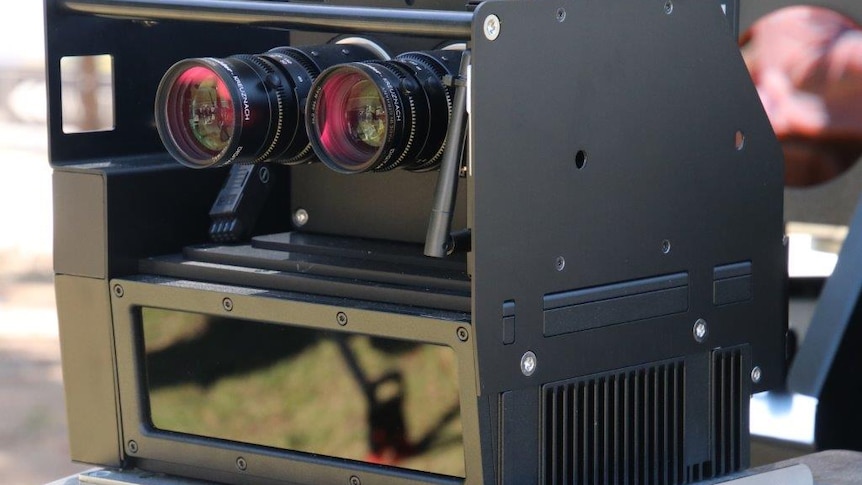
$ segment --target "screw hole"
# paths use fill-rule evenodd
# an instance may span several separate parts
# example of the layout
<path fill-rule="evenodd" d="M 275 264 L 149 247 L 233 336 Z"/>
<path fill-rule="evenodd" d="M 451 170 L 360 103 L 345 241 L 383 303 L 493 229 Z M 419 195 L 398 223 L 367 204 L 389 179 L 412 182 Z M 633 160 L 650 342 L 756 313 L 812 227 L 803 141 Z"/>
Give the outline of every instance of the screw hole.
<path fill-rule="evenodd" d="M 670 252 L 671 248 L 671 242 L 668 240 L 663 240 L 661 244 L 661 249 L 662 253 L 667 254 Z"/>
<path fill-rule="evenodd" d="M 580 150 L 576 153 L 575 160 L 575 164 L 577 168 L 578 169 L 582 169 L 585 165 L 587 161 L 587 159 L 586 154 L 584 150 Z"/>
<path fill-rule="evenodd" d="M 558 8 L 556 12 L 556 18 L 558 22 L 564 22 L 566 18 L 566 10 L 563 8 Z"/>
<path fill-rule="evenodd" d="M 667 15 L 670 15 L 673 11 L 674 6 L 671 0 L 668 0 L 664 5 L 664 10 Z"/>
<path fill-rule="evenodd" d="M 737 130 L 735 134 L 734 144 L 737 151 L 743 150 L 746 141 L 744 132 Z"/>

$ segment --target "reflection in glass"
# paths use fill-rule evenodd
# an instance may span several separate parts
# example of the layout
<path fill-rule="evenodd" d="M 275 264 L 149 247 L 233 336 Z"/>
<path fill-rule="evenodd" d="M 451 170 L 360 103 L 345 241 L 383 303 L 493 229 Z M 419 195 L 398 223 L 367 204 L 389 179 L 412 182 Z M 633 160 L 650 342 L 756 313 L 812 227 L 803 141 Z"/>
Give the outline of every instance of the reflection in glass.
<path fill-rule="evenodd" d="M 141 311 L 150 414 L 153 426 L 157 429 L 381 464 L 453 476 L 465 476 L 455 351 L 448 347 L 211 316 L 149 308 Z"/>

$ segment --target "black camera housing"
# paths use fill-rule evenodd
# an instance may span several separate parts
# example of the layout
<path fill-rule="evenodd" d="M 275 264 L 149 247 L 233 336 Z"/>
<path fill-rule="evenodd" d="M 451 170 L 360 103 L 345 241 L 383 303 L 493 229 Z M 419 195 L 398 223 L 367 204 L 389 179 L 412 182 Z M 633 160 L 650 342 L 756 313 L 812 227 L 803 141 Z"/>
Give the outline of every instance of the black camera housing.
<path fill-rule="evenodd" d="M 459 483 L 627 483 L 682 484 L 727 474 L 748 467 L 748 402 L 750 393 L 777 387 L 784 381 L 786 314 L 781 153 L 735 43 L 736 2 L 553 0 L 485 2 L 470 10 L 460 2 L 434 0 L 406 7 L 395 1 L 335 1 L 319 7 L 322 17 L 391 8 L 390 22 L 361 22 L 330 33 L 304 23 L 289 32 L 273 28 L 291 4 L 248 2 L 248 16 L 227 14 L 224 9 L 242 10 L 243 2 L 205 2 L 198 21 L 177 2 L 132 9 L 131 2 L 46 0 L 47 58 L 51 164 L 54 168 L 56 289 L 73 460 L 106 466 L 129 467 L 230 483 Z M 394 171 L 343 176 L 319 164 L 269 167 L 283 183 L 266 202 L 253 240 L 230 246 L 208 244 L 209 210 L 227 170 L 190 170 L 166 155 L 153 124 L 153 100 L 161 75 L 180 58 L 263 52 L 279 45 L 316 45 L 364 28 L 365 33 L 395 53 L 436 48 L 446 42 L 467 41 L 471 52 L 468 155 L 458 187 L 452 228 L 470 230 L 471 248 L 438 260 L 421 256 L 438 172 Z M 148 397 L 140 308 L 153 308 L 449 347 L 455 355 L 466 476 L 457 477 L 160 430 L 152 425 Z M 60 59 L 108 53 L 112 58 L 116 124 L 110 132 L 63 133 Z M 409 32 L 410 15 L 417 7 L 455 12 L 448 30 Z M 485 31 L 492 15 L 500 21 L 498 38 Z M 301 226 L 291 217 L 301 208 L 308 216 Z M 258 20 L 271 7 L 271 23 Z"/>

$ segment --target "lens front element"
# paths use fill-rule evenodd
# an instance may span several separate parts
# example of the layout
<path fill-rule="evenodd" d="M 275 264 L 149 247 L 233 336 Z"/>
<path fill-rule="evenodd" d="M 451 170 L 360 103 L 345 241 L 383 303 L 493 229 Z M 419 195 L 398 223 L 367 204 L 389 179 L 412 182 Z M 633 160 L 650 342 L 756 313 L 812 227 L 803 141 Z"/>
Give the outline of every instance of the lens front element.
<path fill-rule="evenodd" d="M 451 87 L 444 84 L 444 78 L 457 73 L 459 58 L 450 51 L 407 52 L 392 60 L 353 63 L 334 66 L 321 73 L 312 86 L 306 116 L 310 142 L 319 159 L 331 169 L 346 174 L 373 171 L 386 171 L 399 167 L 412 171 L 425 171 L 437 168 L 441 159 L 451 111 Z"/>
<path fill-rule="evenodd" d="M 278 47 L 257 55 L 238 54 L 224 59 L 207 57 L 182 60 L 170 68 L 162 79 L 156 95 L 155 118 L 159 134 L 168 152 L 180 163 L 193 168 L 217 167 L 232 163 L 276 162 L 291 165 L 311 162 L 315 159 L 306 134 L 304 113 L 306 100 L 313 80 L 323 69 L 336 64 L 373 59 L 375 54 L 363 47 L 331 44 L 307 47 Z"/>
<path fill-rule="evenodd" d="M 325 150 L 340 161 L 349 171 L 361 171 L 375 158 L 385 140 L 388 130 L 386 125 L 387 117 L 383 98 L 377 87 L 363 72 L 347 68 L 334 72 L 319 94 L 318 103 L 320 109 L 316 112 L 315 123 L 316 134 Z"/>
<path fill-rule="evenodd" d="M 183 144 L 186 152 L 204 152 L 210 156 L 216 155 L 226 148 L 234 133 L 234 105 L 225 83 L 218 75 L 208 68 L 195 66 L 182 73 L 171 87 L 168 97 L 167 115 L 174 134 L 179 138 L 178 142 Z"/>

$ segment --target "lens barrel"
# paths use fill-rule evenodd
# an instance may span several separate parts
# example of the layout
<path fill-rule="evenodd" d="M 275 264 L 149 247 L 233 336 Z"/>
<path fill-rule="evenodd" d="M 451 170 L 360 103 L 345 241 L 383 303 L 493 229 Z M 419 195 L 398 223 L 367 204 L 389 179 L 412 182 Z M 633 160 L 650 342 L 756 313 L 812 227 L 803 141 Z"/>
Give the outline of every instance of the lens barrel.
<path fill-rule="evenodd" d="M 319 159 L 334 171 L 347 174 L 374 171 L 385 171 L 400 167 L 412 171 L 426 171 L 438 168 L 442 155 L 452 108 L 452 89 L 445 81 L 445 77 L 457 75 L 460 59 L 460 52 L 441 50 L 404 53 L 389 61 L 357 62 L 333 66 L 321 73 L 312 85 L 306 112 L 306 123 L 310 142 Z"/>
<path fill-rule="evenodd" d="M 363 61 L 378 58 L 371 50 L 359 45 L 333 45 L 306 47 L 279 47 L 258 55 L 237 55 L 226 58 L 197 58 L 182 60 L 171 67 L 163 77 L 156 94 L 155 117 L 158 132 L 168 152 L 181 164 L 194 168 L 217 167 L 232 163 L 276 162 L 290 165 L 311 162 L 314 158 L 304 124 L 305 105 L 314 78 L 327 67 L 343 63 Z"/>

